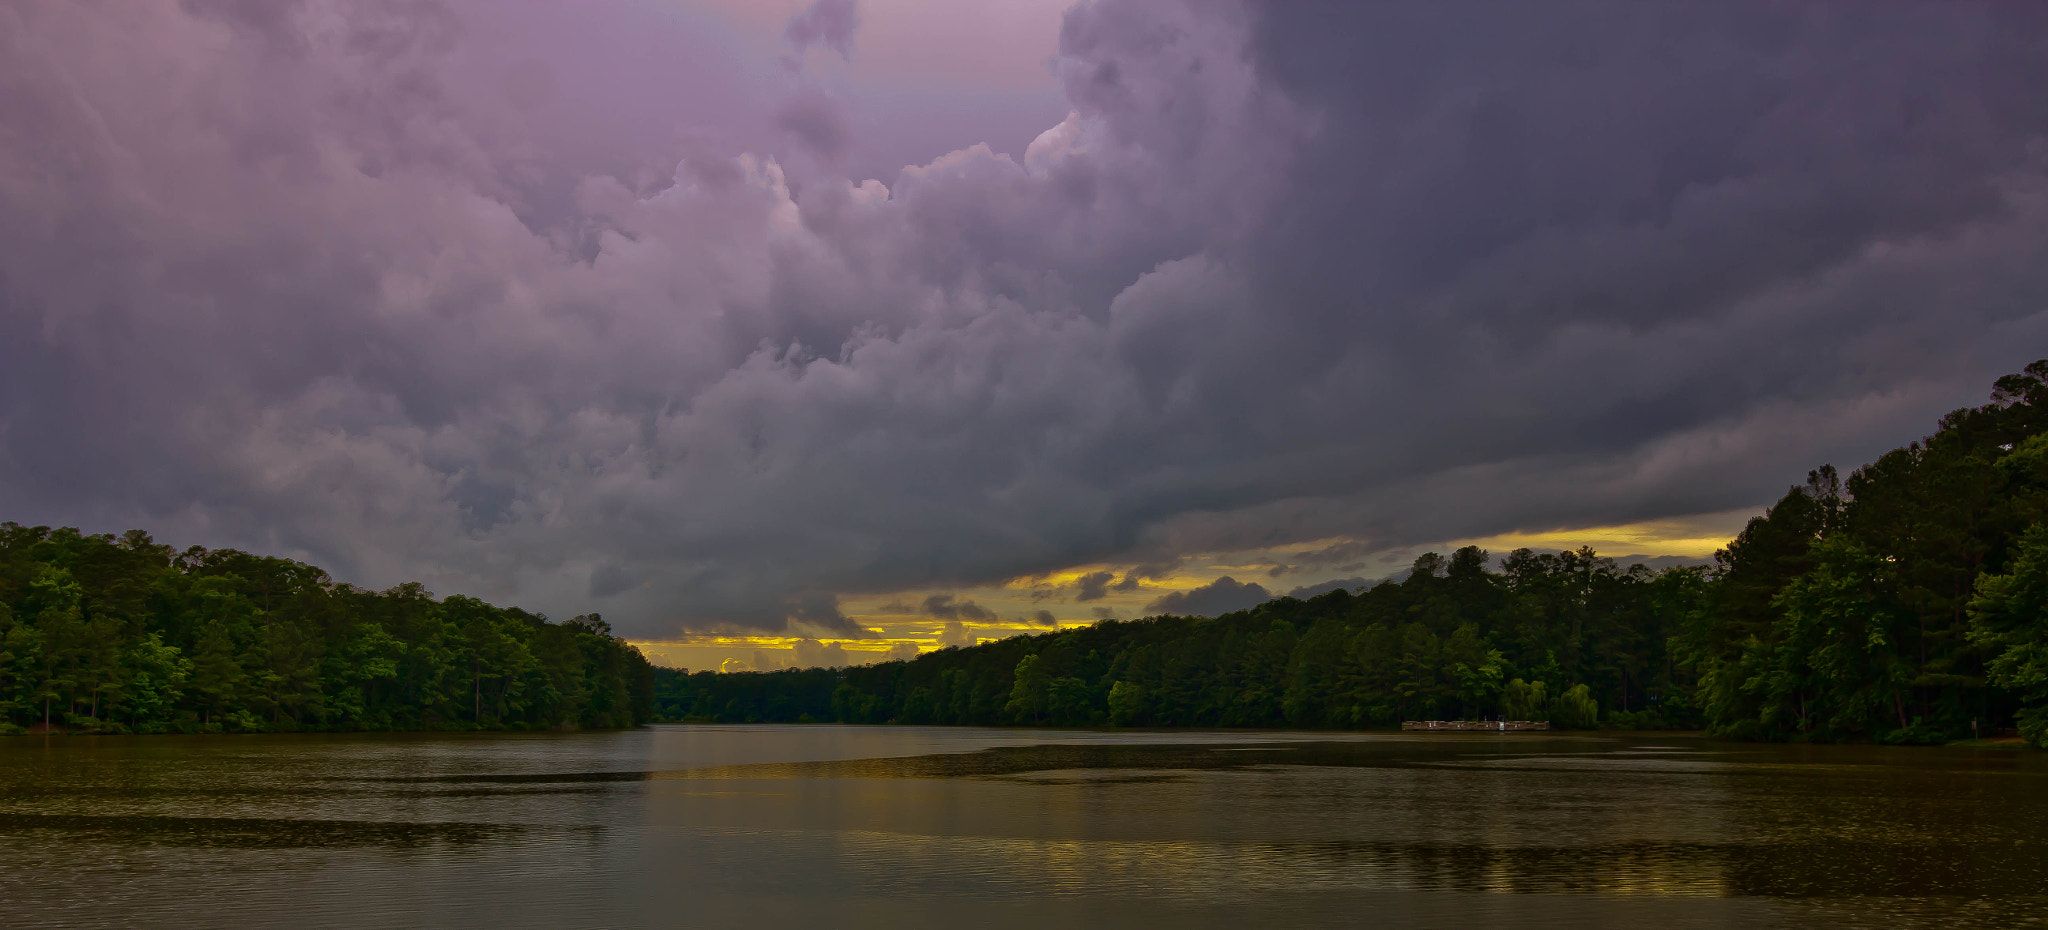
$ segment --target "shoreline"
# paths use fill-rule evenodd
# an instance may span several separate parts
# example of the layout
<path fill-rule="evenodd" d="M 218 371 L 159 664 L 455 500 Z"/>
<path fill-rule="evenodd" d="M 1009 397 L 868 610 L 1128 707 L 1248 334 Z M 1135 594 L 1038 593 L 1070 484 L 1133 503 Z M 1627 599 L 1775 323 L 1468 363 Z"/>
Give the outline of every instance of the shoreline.
<path fill-rule="evenodd" d="M 1503 730 L 1486 727 L 1437 727 L 1353 729 L 1301 729 L 1277 728 L 995 726 L 936 724 L 867 724 L 818 721 L 734 723 L 707 721 L 655 721 L 628 727 L 497 728 L 335 729 L 136 733 L 38 727 L 0 733 L 0 740 L 34 737 L 162 737 L 371 736 L 375 735 L 412 736 L 560 735 L 583 733 L 612 733 L 659 727 L 773 728 L 794 727 L 837 727 L 1071 731 L 1092 733 L 1173 734 L 1282 733 L 1338 737 L 1364 735 L 1411 737 L 1429 735 L 1456 739 L 1484 736 L 1521 738 L 1663 738 L 1696 740 L 1735 746 L 1796 745 L 1827 746 L 1887 746 L 1904 749 L 1946 749 L 2028 751 L 2037 749 L 2021 737 L 1992 737 L 1919 745 L 1894 745 L 1867 741 L 1831 743 L 1817 742 L 1801 744 L 1720 738 L 1701 730 L 1558 729 L 1526 727 Z"/>

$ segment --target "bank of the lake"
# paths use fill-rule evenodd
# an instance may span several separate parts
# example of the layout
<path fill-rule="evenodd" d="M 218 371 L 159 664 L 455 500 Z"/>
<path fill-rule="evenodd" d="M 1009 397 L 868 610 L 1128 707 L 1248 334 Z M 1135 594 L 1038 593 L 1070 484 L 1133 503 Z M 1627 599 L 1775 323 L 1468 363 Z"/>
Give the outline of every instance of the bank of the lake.
<path fill-rule="evenodd" d="M 378 592 L 335 582 L 316 566 L 232 550 L 174 549 L 137 530 L 117 536 L 0 523 L 0 733 L 39 729 L 108 733 L 454 730 L 540 730 L 626 727 L 652 719 L 653 668 L 596 613 L 563 621 L 462 596 L 441 598 L 413 583 Z"/>

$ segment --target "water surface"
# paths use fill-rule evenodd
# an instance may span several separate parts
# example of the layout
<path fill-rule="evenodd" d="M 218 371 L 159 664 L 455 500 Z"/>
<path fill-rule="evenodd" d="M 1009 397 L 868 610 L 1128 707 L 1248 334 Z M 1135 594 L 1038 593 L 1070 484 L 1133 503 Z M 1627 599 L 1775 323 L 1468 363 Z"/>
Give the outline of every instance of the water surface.
<path fill-rule="evenodd" d="M 169 926 L 1048 926 L 1571 926 L 1575 927 L 2048 926 L 2048 763 L 2028 752 L 1738 745 L 1660 736 L 1023 731 L 954 728 L 676 726 L 591 734 L 0 738 L 0 923 L 10 927 L 138 922 Z"/>

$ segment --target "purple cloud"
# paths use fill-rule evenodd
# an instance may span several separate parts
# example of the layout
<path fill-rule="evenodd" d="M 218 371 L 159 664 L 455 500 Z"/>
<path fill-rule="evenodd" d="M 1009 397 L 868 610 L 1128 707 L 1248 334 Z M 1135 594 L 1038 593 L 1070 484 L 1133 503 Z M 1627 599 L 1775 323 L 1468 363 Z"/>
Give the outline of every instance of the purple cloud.
<path fill-rule="evenodd" d="M 786 103 L 777 111 L 777 125 L 795 137 L 803 147 L 817 157 L 828 161 L 839 158 L 847 150 L 849 143 L 849 130 L 843 117 L 834 103 L 817 90 L 805 90 Z"/>
<path fill-rule="evenodd" d="M 1212 617 L 1252 607 L 1271 599 L 1273 595 L 1257 583 L 1241 583 L 1226 575 L 1204 585 L 1184 591 L 1174 591 L 1153 600 L 1145 606 L 1144 611 L 1147 615 L 1167 614 Z"/>
<path fill-rule="evenodd" d="M 9 8 L 0 35 L 0 494 L 11 520 L 156 530 L 161 538 L 292 554 L 371 586 L 413 579 L 566 615 L 598 608 L 633 635 L 728 627 L 851 631 L 837 595 L 957 588 L 1102 562 L 1166 565 L 1187 554 L 1349 537 L 1338 566 L 1390 547 L 1569 522 L 1609 523 L 1757 505 L 1818 461 L 1853 463 L 1921 432 L 2048 343 L 2048 199 L 2045 13 L 2032 5 L 1796 7 L 1760 3 L 1413 6 L 1101 1 L 1068 13 L 1054 66 L 1070 108 L 1019 154 L 973 145 L 858 181 L 828 166 L 859 163 L 875 133 L 792 128 L 777 64 L 672 11 L 511 4 L 277 6 L 36 4 Z M 856 22 L 849 5 L 789 38 L 838 50 Z"/>
<path fill-rule="evenodd" d="M 784 30 L 784 38 L 798 56 L 814 45 L 821 45 L 839 53 L 842 58 L 850 58 L 853 35 L 860 23 L 855 0 L 817 0 L 813 4 L 791 18 Z"/>

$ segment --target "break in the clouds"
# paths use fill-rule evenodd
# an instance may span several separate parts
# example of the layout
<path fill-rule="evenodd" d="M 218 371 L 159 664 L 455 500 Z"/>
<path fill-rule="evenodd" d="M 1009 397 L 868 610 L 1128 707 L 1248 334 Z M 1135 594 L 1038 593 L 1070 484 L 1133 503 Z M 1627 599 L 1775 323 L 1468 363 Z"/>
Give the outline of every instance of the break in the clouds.
<path fill-rule="evenodd" d="M 2032 3 L 1086 3 L 1067 13 L 1050 64 L 1071 115 L 1015 131 L 1029 148 L 968 145 L 871 178 L 840 170 L 879 150 L 859 93 L 796 81 L 775 56 L 821 44 L 862 67 L 855 4 L 820 3 L 789 24 L 782 52 L 716 42 L 716 29 L 646 27 L 629 4 L 52 3 L 0 5 L 0 517 L 294 553 L 369 585 L 412 578 L 566 614 L 594 608 L 639 636 L 723 626 L 846 636 L 839 596 L 979 586 L 1079 565 L 1168 565 L 1186 554 L 1342 538 L 1327 567 L 1412 542 L 1723 511 L 1766 501 L 1815 463 L 1850 463 L 1916 435 L 2048 344 L 2048 9 Z M 1137 586 L 1140 574 L 1083 580 L 1077 601 Z"/>

